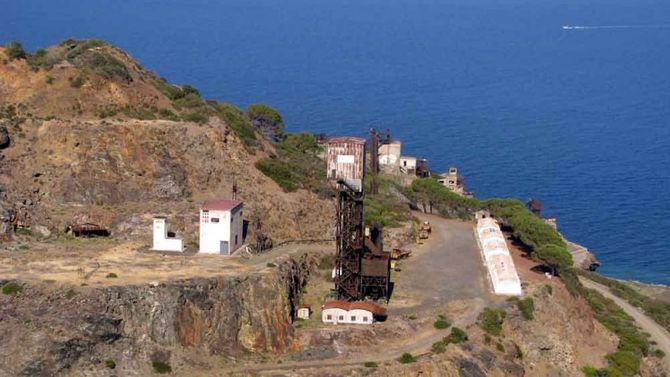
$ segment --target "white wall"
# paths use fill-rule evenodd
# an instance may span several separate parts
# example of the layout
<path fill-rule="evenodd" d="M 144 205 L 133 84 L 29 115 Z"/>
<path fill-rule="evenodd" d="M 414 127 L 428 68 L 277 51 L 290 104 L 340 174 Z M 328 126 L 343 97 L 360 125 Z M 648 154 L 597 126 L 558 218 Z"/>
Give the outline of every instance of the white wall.
<path fill-rule="evenodd" d="M 338 308 L 330 308 L 322 310 L 322 322 L 326 323 L 343 324 L 370 324 L 374 322 L 373 314 L 367 310 L 359 309 L 353 309 L 349 311 Z M 327 319 L 330 314 L 331 318 Z M 355 316 L 355 320 L 351 318 Z M 363 320 L 367 318 L 367 322 Z"/>
<path fill-rule="evenodd" d="M 154 218 L 153 223 L 153 241 L 152 250 L 161 251 L 168 251 L 183 252 L 183 241 L 180 239 L 167 237 L 167 220 L 164 218 Z"/>
<path fill-rule="evenodd" d="M 479 219 L 475 231 L 477 239 L 485 265 L 487 268 L 494 293 L 500 295 L 522 295 L 521 283 L 517 273 L 510 253 L 507 247 L 504 236 L 498 224 L 494 219 L 489 217 Z"/>
<path fill-rule="evenodd" d="M 222 211 L 218 210 L 200 211 L 200 252 L 226 255 L 230 255 L 243 244 L 243 231 L 242 206 L 238 206 L 231 211 Z M 221 250 L 221 242 L 228 242 L 228 248 L 227 252 Z M 214 222 L 213 219 L 218 219 L 218 222 Z"/>

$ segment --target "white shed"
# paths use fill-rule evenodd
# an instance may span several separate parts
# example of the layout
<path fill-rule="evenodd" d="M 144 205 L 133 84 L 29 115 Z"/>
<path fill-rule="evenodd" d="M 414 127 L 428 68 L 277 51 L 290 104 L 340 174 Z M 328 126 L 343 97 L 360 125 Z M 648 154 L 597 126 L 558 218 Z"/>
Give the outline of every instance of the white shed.
<path fill-rule="evenodd" d="M 166 251 L 183 252 L 183 240 L 173 237 L 168 237 L 168 226 L 166 217 L 158 216 L 153 218 L 153 239 L 152 250 L 159 251 Z"/>
<path fill-rule="evenodd" d="M 415 174 L 417 165 L 417 160 L 415 157 L 407 156 L 401 156 L 400 159 L 400 171 L 406 174 Z"/>
<path fill-rule="evenodd" d="M 348 302 L 340 300 L 332 300 L 326 302 L 322 308 L 322 322 L 336 324 L 371 324 L 376 321 L 386 317 L 386 309 L 371 302 L 360 301 Z"/>
<path fill-rule="evenodd" d="M 238 200 L 210 200 L 204 202 L 200 211 L 200 252 L 227 255 L 231 254 L 243 244 L 243 222 L 242 218 L 243 210 L 243 203 Z"/>
<path fill-rule="evenodd" d="M 297 311 L 297 318 L 299 318 L 305 320 L 309 319 L 311 314 L 311 307 L 308 305 L 299 305 Z"/>

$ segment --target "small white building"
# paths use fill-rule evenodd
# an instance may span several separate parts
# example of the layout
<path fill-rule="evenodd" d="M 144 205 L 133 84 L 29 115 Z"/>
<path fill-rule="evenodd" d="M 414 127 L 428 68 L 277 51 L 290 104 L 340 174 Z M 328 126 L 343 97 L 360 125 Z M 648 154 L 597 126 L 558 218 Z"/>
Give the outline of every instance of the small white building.
<path fill-rule="evenodd" d="M 410 174 L 412 175 L 416 173 L 416 170 L 417 160 L 415 157 L 407 156 L 401 156 L 400 159 L 399 163 L 400 167 L 400 171 L 405 174 Z"/>
<path fill-rule="evenodd" d="M 385 167 L 392 167 L 397 169 L 400 160 L 401 152 L 401 142 L 396 140 L 381 144 L 378 149 L 379 162 L 380 166 Z"/>
<path fill-rule="evenodd" d="M 166 217 L 158 216 L 153 218 L 153 239 L 152 250 L 159 251 L 164 251 L 183 252 L 183 241 L 177 238 L 168 236 L 168 226 Z"/>
<path fill-rule="evenodd" d="M 511 255 L 508 249 L 505 238 L 496 220 L 490 217 L 485 217 L 478 219 L 475 232 L 482 255 L 484 263 L 488 271 L 494 294 L 501 295 L 518 296 L 522 295 L 522 291 L 521 282 L 519 278 Z"/>
<path fill-rule="evenodd" d="M 299 318 L 305 320 L 309 319 L 311 314 L 311 307 L 308 305 L 299 305 L 296 314 L 298 319 Z"/>
<path fill-rule="evenodd" d="M 242 218 L 243 210 L 243 203 L 238 200 L 210 200 L 204 202 L 200 211 L 200 231 L 199 244 L 201 253 L 209 253 L 225 255 L 230 255 L 240 247 L 243 243 L 243 222 Z"/>
<path fill-rule="evenodd" d="M 385 319 L 386 315 L 386 309 L 371 302 L 359 301 L 350 302 L 339 300 L 332 300 L 326 302 L 322 307 L 322 323 L 343 324 L 371 324 L 380 319 Z"/>

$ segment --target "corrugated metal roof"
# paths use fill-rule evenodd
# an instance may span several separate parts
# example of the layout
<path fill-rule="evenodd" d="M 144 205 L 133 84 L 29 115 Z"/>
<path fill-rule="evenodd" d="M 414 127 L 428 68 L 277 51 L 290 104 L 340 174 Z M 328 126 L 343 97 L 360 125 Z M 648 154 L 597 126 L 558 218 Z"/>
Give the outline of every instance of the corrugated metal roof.
<path fill-rule="evenodd" d="M 203 210 L 212 210 L 227 211 L 233 209 L 242 204 L 242 202 L 238 200 L 224 199 L 219 199 L 215 200 L 208 200 L 204 202 L 201 208 Z"/>
<path fill-rule="evenodd" d="M 361 138 L 355 137 L 335 137 L 328 140 L 328 144 L 343 144 L 347 143 L 352 144 L 365 144 L 366 140 Z"/>

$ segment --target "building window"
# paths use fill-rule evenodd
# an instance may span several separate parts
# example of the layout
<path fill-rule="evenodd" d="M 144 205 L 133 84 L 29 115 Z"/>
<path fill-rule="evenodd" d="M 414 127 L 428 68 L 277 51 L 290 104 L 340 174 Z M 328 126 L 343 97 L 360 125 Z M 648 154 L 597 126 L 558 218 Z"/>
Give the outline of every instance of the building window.
<path fill-rule="evenodd" d="M 363 316 L 363 322 L 368 322 L 368 317 L 367 316 Z"/>
<path fill-rule="evenodd" d="M 219 223 L 219 218 L 211 218 L 211 222 L 214 223 Z"/>
<path fill-rule="evenodd" d="M 238 235 L 235 235 L 235 243 L 237 246 L 238 242 Z"/>
<path fill-rule="evenodd" d="M 332 320 L 332 315 L 328 314 L 327 316 L 327 320 Z"/>
<path fill-rule="evenodd" d="M 202 217 L 201 222 L 206 223 L 208 222 L 209 216 L 209 212 L 207 211 L 202 211 Z"/>
<path fill-rule="evenodd" d="M 340 315 L 338 319 L 341 321 L 345 320 L 344 319 L 344 316 L 342 315 Z"/>
<path fill-rule="evenodd" d="M 351 321 L 354 322 L 356 321 L 356 316 L 351 316 Z"/>

